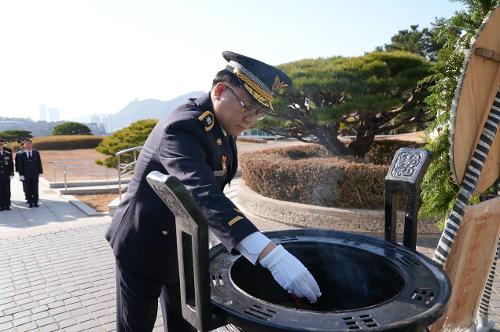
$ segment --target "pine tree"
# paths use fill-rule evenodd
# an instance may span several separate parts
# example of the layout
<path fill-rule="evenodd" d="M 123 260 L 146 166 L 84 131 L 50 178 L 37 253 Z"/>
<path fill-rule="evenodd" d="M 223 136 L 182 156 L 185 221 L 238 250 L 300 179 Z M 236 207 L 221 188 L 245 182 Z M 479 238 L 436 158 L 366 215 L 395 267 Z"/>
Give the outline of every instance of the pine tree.
<path fill-rule="evenodd" d="M 109 156 L 102 160 L 97 161 L 98 164 L 103 165 L 110 168 L 114 168 L 118 167 L 118 160 L 115 154 L 122 150 L 143 145 L 158 121 L 155 119 L 146 119 L 137 121 L 105 138 L 96 149 L 99 152 Z M 133 157 L 124 154 L 120 162 L 126 163 L 133 162 Z"/>
<path fill-rule="evenodd" d="M 430 63 L 423 57 L 403 51 L 373 52 L 357 57 L 335 57 L 301 60 L 281 65 L 279 67 L 289 74 L 294 83 L 293 87 L 278 97 L 275 106 L 276 112 L 259 123 L 258 127 L 276 135 L 291 137 L 307 142 L 315 142 L 323 146 L 333 155 L 350 155 L 365 156 L 377 135 L 398 131 L 409 131 L 414 128 L 423 128 L 426 120 L 423 108 L 424 97 L 427 96 L 426 83 L 419 84 L 420 80 L 430 74 Z M 354 139 L 347 147 L 337 136 L 353 135 Z"/>

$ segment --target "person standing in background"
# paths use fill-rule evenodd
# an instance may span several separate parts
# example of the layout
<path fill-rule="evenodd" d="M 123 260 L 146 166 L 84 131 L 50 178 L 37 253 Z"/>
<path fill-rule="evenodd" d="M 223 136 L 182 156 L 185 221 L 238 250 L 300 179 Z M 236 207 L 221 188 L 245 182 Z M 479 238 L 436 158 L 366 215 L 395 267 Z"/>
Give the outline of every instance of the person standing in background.
<path fill-rule="evenodd" d="M 4 147 L 5 142 L 3 138 L 0 138 L 0 211 L 6 210 L 10 210 L 11 200 L 10 181 L 14 175 L 14 167 L 13 162 L 12 153 L 5 148 Z"/>
<path fill-rule="evenodd" d="M 12 153 L 12 149 L 9 147 L 8 142 L 5 138 L 6 137 L 0 137 L 0 140 L 3 141 L 3 149 L 11 153 Z"/>
<path fill-rule="evenodd" d="M 31 139 L 25 139 L 24 144 L 25 149 L 24 153 L 20 154 L 18 160 L 19 165 L 16 167 L 20 176 L 21 181 L 24 181 L 28 202 L 30 208 L 35 207 L 39 207 L 38 202 L 39 197 L 38 192 L 39 177 L 43 172 L 41 159 L 39 151 L 33 149 L 33 145 Z"/>
<path fill-rule="evenodd" d="M 18 174 L 19 172 L 19 159 L 20 155 L 24 153 L 24 140 L 18 140 L 18 147 L 16 151 L 15 160 L 15 170 Z M 20 180 L 22 184 L 23 190 L 25 197 L 26 203 L 29 203 L 28 196 L 26 188 L 25 181 L 24 180 Z"/>

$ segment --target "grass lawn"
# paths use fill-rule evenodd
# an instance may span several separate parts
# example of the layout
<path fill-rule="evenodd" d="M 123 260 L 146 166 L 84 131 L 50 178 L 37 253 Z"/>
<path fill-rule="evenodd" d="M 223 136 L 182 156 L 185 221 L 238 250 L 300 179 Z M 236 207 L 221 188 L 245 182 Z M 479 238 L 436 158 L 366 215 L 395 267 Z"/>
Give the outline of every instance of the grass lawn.
<path fill-rule="evenodd" d="M 109 193 L 111 194 L 96 194 L 76 195 L 72 195 L 76 198 L 81 201 L 85 203 L 94 209 L 99 212 L 108 212 L 108 204 L 118 196 L 117 194 L 113 194 Z"/>

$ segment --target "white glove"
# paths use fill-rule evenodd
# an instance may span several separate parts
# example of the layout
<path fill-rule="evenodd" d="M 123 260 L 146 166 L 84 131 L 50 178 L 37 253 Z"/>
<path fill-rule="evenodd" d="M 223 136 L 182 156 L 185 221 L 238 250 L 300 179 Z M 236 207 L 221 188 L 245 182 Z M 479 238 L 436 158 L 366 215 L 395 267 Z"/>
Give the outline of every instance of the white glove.
<path fill-rule="evenodd" d="M 291 254 L 281 245 L 276 247 L 268 254 L 264 258 L 260 260 L 260 264 L 271 272 L 274 278 L 284 289 L 298 297 L 306 297 L 311 303 L 315 303 L 321 294 L 319 287 L 314 278 L 305 266 L 295 257 Z"/>
<path fill-rule="evenodd" d="M 20 180 L 23 181 L 25 180 L 25 177 L 22 175 L 20 175 Z"/>
<path fill-rule="evenodd" d="M 235 245 L 235 249 L 237 250 L 245 257 L 254 265 L 255 265 L 258 259 L 260 254 L 271 241 L 270 239 L 260 232 L 256 231 L 245 238 Z"/>

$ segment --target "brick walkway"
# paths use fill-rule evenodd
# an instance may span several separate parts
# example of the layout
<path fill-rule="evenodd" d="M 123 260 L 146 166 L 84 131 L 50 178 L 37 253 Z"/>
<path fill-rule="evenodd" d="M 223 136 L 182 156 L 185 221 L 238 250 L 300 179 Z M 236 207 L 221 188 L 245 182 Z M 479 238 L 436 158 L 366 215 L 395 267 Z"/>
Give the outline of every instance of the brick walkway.
<path fill-rule="evenodd" d="M 7 215 L 0 211 L 0 331 L 115 331 L 115 281 L 114 260 L 110 247 L 103 237 L 111 218 L 107 217 L 95 218 L 75 217 L 79 211 L 73 210 L 67 202 L 65 213 L 56 223 L 47 220 L 40 225 L 29 225 L 21 226 L 22 221 L 15 222 L 11 228 Z M 21 202 L 21 198 L 17 197 L 16 208 L 8 212 L 9 216 L 24 215 L 29 219 L 37 220 L 37 214 L 46 215 L 51 204 L 63 204 L 63 199 L 51 196 L 46 200 L 47 194 L 43 197 L 40 209 L 26 209 Z M 500 323 L 500 277 L 496 277 L 492 305 L 491 318 Z M 258 218 L 251 218 L 262 230 L 276 230 L 290 228 L 290 226 Z M 437 244 L 437 237 L 421 238 L 419 240 L 419 250 L 429 256 Z M 226 194 L 232 199 L 237 195 L 237 181 L 234 181 Z M 163 331 L 160 309 L 154 331 Z M 500 331 L 500 324 L 496 323 L 497 331 Z"/>

